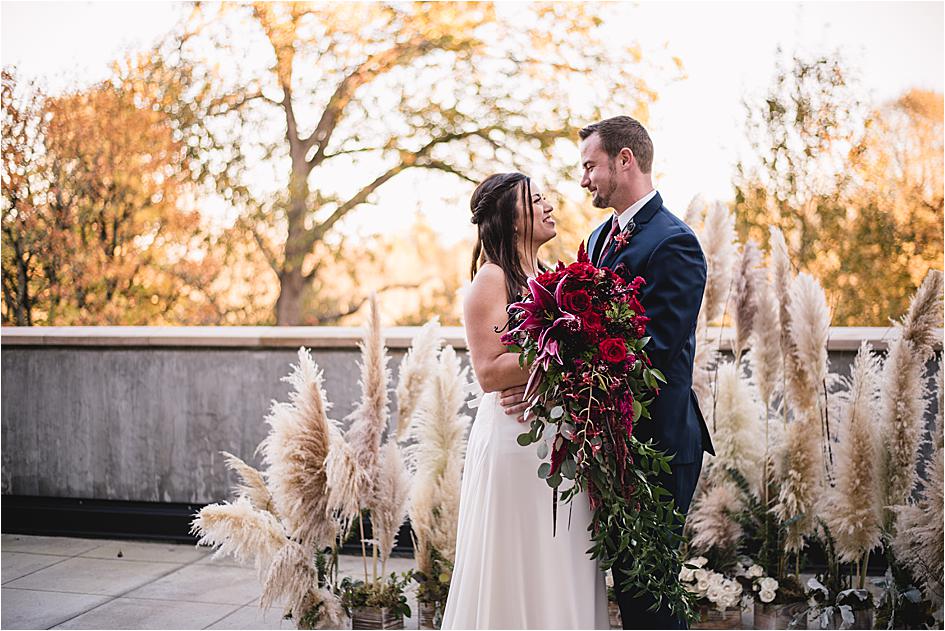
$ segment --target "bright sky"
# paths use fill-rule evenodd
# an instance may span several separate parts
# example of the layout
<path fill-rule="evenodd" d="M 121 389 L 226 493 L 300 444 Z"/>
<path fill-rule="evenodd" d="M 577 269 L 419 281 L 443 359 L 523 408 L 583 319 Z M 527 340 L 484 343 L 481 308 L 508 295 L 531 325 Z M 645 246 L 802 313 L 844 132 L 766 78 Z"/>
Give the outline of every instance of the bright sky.
<path fill-rule="evenodd" d="M 731 174 L 739 153 L 745 151 L 741 99 L 744 94 L 762 94 L 773 78 L 777 48 L 809 54 L 826 53 L 839 49 L 864 86 L 868 102 L 879 103 L 914 87 L 943 91 L 945 52 L 942 2 L 658 2 L 625 3 L 621 19 L 610 24 L 616 37 L 640 42 L 644 52 L 665 49 L 682 59 L 688 78 L 659 87 L 660 98 L 651 109 L 649 128 L 655 147 L 655 171 L 661 174 L 656 184 L 669 208 L 682 216 L 690 199 L 698 192 L 719 200 L 731 198 Z M 55 90 L 77 83 L 90 83 L 107 75 L 107 62 L 124 47 L 145 47 L 173 26 L 180 4 L 167 2 L 3 2 L 0 8 L 3 65 L 16 64 L 24 75 L 41 78 Z M 362 208 L 343 227 L 357 233 L 407 230 L 418 207 L 448 243 L 474 234 L 468 220 L 468 186 L 441 199 L 420 201 L 415 190 L 430 190 L 431 174 L 407 172 L 381 188 L 377 206 Z"/>

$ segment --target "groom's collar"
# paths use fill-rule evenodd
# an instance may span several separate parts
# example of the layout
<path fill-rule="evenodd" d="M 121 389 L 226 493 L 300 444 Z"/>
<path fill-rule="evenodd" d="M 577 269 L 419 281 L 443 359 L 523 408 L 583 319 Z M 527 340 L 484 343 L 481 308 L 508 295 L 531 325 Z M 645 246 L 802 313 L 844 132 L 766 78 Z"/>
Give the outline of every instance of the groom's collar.
<path fill-rule="evenodd" d="M 659 193 L 654 190 L 654 195 L 645 204 L 633 217 L 634 224 L 638 227 L 650 221 L 657 212 L 663 205 L 663 201 Z"/>
<path fill-rule="evenodd" d="M 619 225 L 621 230 L 624 230 L 632 218 L 636 216 L 644 207 L 657 193 L 654 188 L 632 204 L 626 209 L 618 214 L 617 214 Z"/>

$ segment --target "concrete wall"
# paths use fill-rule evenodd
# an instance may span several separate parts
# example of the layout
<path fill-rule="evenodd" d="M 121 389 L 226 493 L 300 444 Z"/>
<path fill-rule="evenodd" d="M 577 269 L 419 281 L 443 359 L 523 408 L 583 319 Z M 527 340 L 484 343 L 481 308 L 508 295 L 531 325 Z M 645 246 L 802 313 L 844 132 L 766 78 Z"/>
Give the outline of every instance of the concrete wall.
<path fill-rule="evenodd" d="M 314 361 L 323 368 L 332 417 L 340 420 L 353 410 L 359 395 L 358 330 L 333 328 L 97 327 L 32 328 L 4 327 L 0 338 L 2 374 L 2 493 L 9 495 L 197 503 L 214 502 L 228 497 L 231 483 L 218 451 L 227 450 L 256 465 L 254 450 L 266 434 L 265 418 L 272 400 L 286 400 L 291 386 L 279 379 L 289 373 L 301 344 L 311 348 Z M 869 339 L 882 348 L 887 329 L 833 329 L 831 335 L 831 371 L 847 374 L 860 339 Z M 391 356 L 392 386 L 396 384 L 397 368 L 416 328 L 385 329 Z M 443 336 L 466 358 L 462 329 L 446 328 Z M 730 331 L 721 330 L 723 349 L 727 348 Z"/>

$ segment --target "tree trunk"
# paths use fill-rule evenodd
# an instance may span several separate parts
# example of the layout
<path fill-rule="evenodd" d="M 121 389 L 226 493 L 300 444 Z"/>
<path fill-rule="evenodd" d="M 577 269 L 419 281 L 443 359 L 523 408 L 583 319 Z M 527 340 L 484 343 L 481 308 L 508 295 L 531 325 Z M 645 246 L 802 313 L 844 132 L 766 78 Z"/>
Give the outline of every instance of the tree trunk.
<path fill-rule="evenodd" d="M 276 304 L 276 325 L 281 326 L 298 326 L 301 322 L 302 297 L 304 286 L 304 279 L 301 269 L 292 269 L 279 272 L 280 286 L 280 292 Z"/>
<path fill-rule="evenodd" d="M 308 205 L 309 191 L 307 178 L 312 168 L 306 163 L 304 150 L 294 136 L 294 124 L 289 124 L 290 155 L 292 160 L 292 168 L 289 186 L 289 202 L 287 210 L 287 238 L 284 248 L 284 260 L 282 268 L 279 272 L 280 292 L 276 305 L 276 318 L 278 326 L 297 326 L 302 322 L 302 295 L 305 287 L 305 280 L 302 267 L 305 258 L 311 248 L 308 232 L 305 227 L 304 220 Z"/>

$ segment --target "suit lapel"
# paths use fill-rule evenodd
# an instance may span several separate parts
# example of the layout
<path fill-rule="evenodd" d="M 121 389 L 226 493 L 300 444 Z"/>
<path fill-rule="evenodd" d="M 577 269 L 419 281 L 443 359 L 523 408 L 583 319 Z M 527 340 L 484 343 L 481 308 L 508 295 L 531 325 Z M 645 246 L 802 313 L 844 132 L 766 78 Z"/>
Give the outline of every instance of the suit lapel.
<path fill-rule="evenodd" d="M 634 215 L 632 220 L 635 227 L 631 234 L 632 235 L 628 247 L 631 247 L 633 238 L 639 238 L 639 235 L 662 206 L 662 199 L 658 192 Z M 603 260 L 599 260 L 598 267 L 607 267 L 611 266 L 618 252 L 611 246 L 607 251 L 603 253 Z"/>
<path fill-rule="evenodd" d="M 601 254 L 600 249 L 602 245 L 602 238 L 603 230 L 609 225 L 611 220 L 609 218 L 596 228 L 592 233 L 588 245 L 588 250 L 591 261 L 597 266 Z"/>

